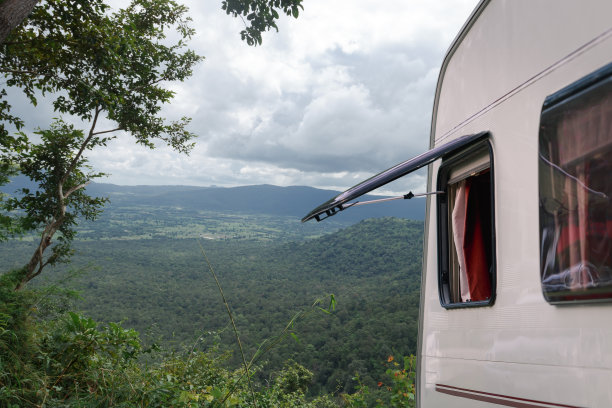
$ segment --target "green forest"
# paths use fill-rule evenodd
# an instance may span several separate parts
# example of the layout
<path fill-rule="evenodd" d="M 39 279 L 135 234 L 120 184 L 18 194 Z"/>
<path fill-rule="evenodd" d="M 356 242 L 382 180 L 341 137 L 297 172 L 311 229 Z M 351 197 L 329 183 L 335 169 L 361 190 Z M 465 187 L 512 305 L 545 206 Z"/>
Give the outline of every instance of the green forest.
<path fill-rule="evenodd" d="M 32 286 L 37 310 L 30 317 L 44 325 L 51 324 L 67 313 L 78 313 L 79 319 L 92 319 L 96 327 L 108 327 L 110 323 L 139 334 L 142 348 L 154 346 L 175 357 L 188 349 L 203 353 L 225 370 L 238 370 L 241 365 L 240 354 L 220 295 L 202 254 L 201 245 L 219 280 L 232 311 L 245 355 L 254 356 L 260 346 L 273 348 L 256 360 L 257 370 L 252 379 L 261 387 L 268 387 L 285 367 L 300 367 L 311 376 L 304 391 L 304 402 L 327 396 L 333 404 L 359 406 L 356 402 L 347 403 L 349 395 L 361 395 L 370 406 L 377 398 L 388 403 L 392 393 L 381 390 L 378 384 L 387 382 L 387 372 L 396 362 L 387 362 L 391 355 L 398 360 L 415 353 L 417 329 L 423 222 L 394 218 L 368 219 L 346 228 L 313 238 L 310 228 L 304 228 L 302 237 L 296 231 L 290 240 L 281 229 L 274 235 L 266 217 L 242 214 L 226 214 L 225 220 L 244 219 L 242 229 L 221 238 L 176 238 L 176 229 L 166 229 L 150 235 L 134 229 L 134 237 L 126 236 L 126 229 L 139 223 L 132 217 L 163 225 L 180 225 L 181 215 L 173 224 L 169 209 L 154 211 L 158 218 L 153 222 L 149 214 L 135 211 L 126 219 L 127 209 L 108 209 L 106 217 L 113 220 L 118 234 L 114 239 L 108 223 L 99 222 L 86 226 L 85 239 L 75 241 L 76 254 L 69 266 L 56 267 Z M 5 242 L 0 247 L 3 270 L 14 266 L 26 256 L 33 244 L 30 240 Z M 298 220 L 286 218 L 287 230 L 301 230 Z M 149 355 L 134 360 L 157 361 L 162 357 Z M 329 310 L 329 300 L 332 293 L 336 302 L 334 310 Z M 99 224 L 101 239 L 90 238 Z M 363 397 L 363 390 L 372 390 L 371 395 Z M 297 314 L 289 330 L 282 332 Z M 268 230 L 266 235 L 255 234 L 261 230 Z M 234 224 L 229 222 L 225 228 L 231 230 Z M 311 306 L 318 299 L 320 308 Z"/>

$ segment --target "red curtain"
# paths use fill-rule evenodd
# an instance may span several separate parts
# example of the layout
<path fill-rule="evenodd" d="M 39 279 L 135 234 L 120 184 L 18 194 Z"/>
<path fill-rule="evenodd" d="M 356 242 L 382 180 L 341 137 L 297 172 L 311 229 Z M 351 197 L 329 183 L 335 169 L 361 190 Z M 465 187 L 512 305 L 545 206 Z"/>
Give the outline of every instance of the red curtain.
<path fill-rule="evenodd" d="M 490 175 L 488 171 L 477 176 L 468 178 L 466 186 L 467 210 L 463 246 L 471 301 L 480 301 L 489 299 L 491 295 L 491 282 L 489 272 L 491 262 L 490 258 L 491 248 L 491 200 Z"/>

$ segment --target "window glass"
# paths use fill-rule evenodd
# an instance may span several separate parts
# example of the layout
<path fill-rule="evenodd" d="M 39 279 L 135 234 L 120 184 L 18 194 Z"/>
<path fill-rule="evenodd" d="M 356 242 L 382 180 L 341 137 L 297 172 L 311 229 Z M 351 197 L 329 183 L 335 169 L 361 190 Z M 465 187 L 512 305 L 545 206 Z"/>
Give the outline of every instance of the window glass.
<path fill-rule="evenodd" d="M 444 162 L 440 169 L 437 189 L 446 193 L 438 196 L 440 287 L 441 304 L 446 307 L 463 307 L 492 304 L 494 296 L 494 236 L 491 162 L 489 144 L 485 143 L 473 150 L 460 154 Z"/>
<path fill-rule="evenodd" d="M 543 110 L 541 121 L 540 136 L 539 184 L 540 206 L 541 276 L 543 292 L 549 302 L 612 300 L 612 193 L 612 81 L 610 75 L 603 75 L 600 71 L 563 91 L 566 97 L 559 98 Z"/>

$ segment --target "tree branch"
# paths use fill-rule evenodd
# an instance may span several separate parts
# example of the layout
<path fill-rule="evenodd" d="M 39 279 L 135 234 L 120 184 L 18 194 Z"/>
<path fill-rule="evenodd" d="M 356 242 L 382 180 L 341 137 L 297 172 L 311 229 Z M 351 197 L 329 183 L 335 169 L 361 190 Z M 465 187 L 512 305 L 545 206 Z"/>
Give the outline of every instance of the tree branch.
<path fill-rule="evenodd" d="M 97 135 L 101 134 L 110 133 L 122 130 L 126 130 L 122 127 L 120 127 L 110 130 L 95 132 L 91 135 Z"/>
<path fill-rule="evenodd" d="M 34 40 L 35 39 L 30 39 L 26 41 L 6 41 L 1 44 L 7 46 L 14 45 L 21 45 L 30 43 L 31 44 Z"/>
<path fill-rule="evenodd" d="M 49 221 L 41 235 L 41 239 L 29 262 L 26 267 L 26 274 L 21 279 L 15 288 L 15 291 L 19 290 L 28 282 L 36 276 L 40 274 L 46 263 L 43 263 L 43 255 L 45 250 L 51 243 L 51 239 L 55 233 L 63 223 L 65 214 L 65 206 L 61 205 L 60 208 L 60 216 Z M 35 273 L 34 271 L 38 265 L 38 269 Z"/>
<path fill-rule="evenodd" d="M 130 88 L 137 91 L 138 90 L 153 86 L 154 85 L 167 80 L 165 77 L 164 77 L 157 80 L 147 83 L 135 86 L 136 87 Z"/>
<path fill-rule="evenodd" d="M 87 181 L 87 182 L 81 184 L 77 186 L 75 186 L 71 188 L 65 193 L 64 198 L 65 199 L 67 199 L 70 195 L 76 191 L 85 187 L 90 184 L 91 181 Z"/>
<path fill-rule="evenodd" d="M 94 117 L 89 132 L 88 136 L 81 144 L 78 152 L 71 162 L 58 184 L 57 189 L 58 211 L 47 224 L 41 236 L 40 242 L 28 264 L 25 275 L 16 286 L 15 290 L 19 290 L 29 281 L 40 274 L 45 266 L 53 259 L 53 255 L 47 262 L 43 262 L 43 254 L 46 249 L 51 243 L 52 238 L 59 228 L 63 225 L 66 213 L 66 199 L 73 193 L 89 184 L 88 182 L 72 187 L 64 194 L 63 188 L 70 175 L 76 167 L 84 151 L 95 134 L 94 130 L 101 111 L 101 107 L 96 107 Z"/>
<path fill-rule="evenodd" d="M 0 67 L 0 72 L 3 73 L 23 74 L 27 74 L 36 75 L 40 72 L 37 70 L 17 70 Z"/>
<path fill-rule="evenodd" d="M 52 258 L 48 258 L 50 259 L 44 262 L 43 263 L 42 257 L 39 264 L 39 266 L 36 272 L 30 275 L 29 274 L 30 280 L 41 274 L 41 273 L 45 266 L 47 266 L 50 262 Z"/>
<path fill-rule="evenodd" d="M 88 136 L 85 140 L 81 145 L 79 150 L 77 154 L 72 161 L 69 166 L 61 180 L 58 187 L 59 193 L 63 201 L 63 196 L 62 189 L 63 191 L 63 186 L 70 175 L 76 166 L 85 149 L 92 138 L 95 134 L 94 132 L 101 109 L 100 107 L 96 107 L 94 116 L 90 130 Z"/>

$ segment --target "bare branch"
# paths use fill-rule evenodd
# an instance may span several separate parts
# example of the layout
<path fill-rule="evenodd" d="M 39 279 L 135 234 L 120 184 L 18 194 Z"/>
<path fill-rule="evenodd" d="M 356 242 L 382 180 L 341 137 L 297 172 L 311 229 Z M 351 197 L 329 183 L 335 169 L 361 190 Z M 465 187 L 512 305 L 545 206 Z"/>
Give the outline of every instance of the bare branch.
<path fill-rule="evenodd" d="M 87 181 L 87 182 L 81 184 L 73 187 L 66 192 L 64 196 L 64 199 L 67 199 L 70 195 L 76 191 L 85 187 L 90 184 L 91 181 Z"/>
<path fill-rule="evenodd" d="M 70 175 L 76 166 L 88 144 L 94 135 L 94 130 L 101 111 L 101 107 L 96 107 L 94 116 L 90 130 L 88 136 L 82 144 L 77 154 L 72 161 L 69 166 L 64 175 L 60 181 L 58 188 L 63 201 L 63 197 L 62 189 L 63 191 L 63 186 Z"/>
<path fill-rule="evenodd" d="M 28 39 L 30 40 L 22 41 L 9 41 L 11 42 L 6 41 L 1 44 L 5 46 L 17 45 L 30 44 L 35 40 L 33 39 Z"/>
<path fill-rule="evenodd" d="M 37 70 L 17 70 L 0 67 L 0 72 L 3 73 L 22 74 L 27 74 L 36 75 L 40 72 Z"/>
<path fill-rule="evenodd" d="M 36 272 L 30 275 L 29 276 L 29 280 L 30 280 L 41 274 L 41 273 L 45 266 L 49 264 L 49 260 L 43 263 L 43 262 L 42 258 L 41 258 L 38 269 L 37 268 Z"/>
<path fill-rule="evenodd" d="M 36 276 L 40 274 L 47 263 L 43 263 L 43 254 L 47 247 L 51 244 L 51 240 L 58 228 L 62 225 L 65 212 L 65 207 L 62 207 L 62 213 L 59 218 L 51 220 L 47 225 L 41 235 L 41 239 L 29 262 L 26 267 L 26 274 L 20 281 L 15 288 L 16 291 L 21 289 L 24 285 Z M 38 267 L 35 273 L 34 271 Z"/>
<path fill-rule="evenodd" d="M 125 130 L 124 128 L 120 127 L 110 130 L 95 132 L 91 134 L 93 135 L 97 135 L 101 134 L 110 133 L 118 131 Z"/>

